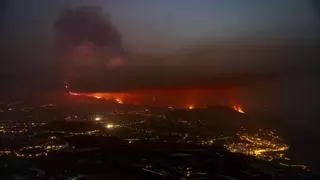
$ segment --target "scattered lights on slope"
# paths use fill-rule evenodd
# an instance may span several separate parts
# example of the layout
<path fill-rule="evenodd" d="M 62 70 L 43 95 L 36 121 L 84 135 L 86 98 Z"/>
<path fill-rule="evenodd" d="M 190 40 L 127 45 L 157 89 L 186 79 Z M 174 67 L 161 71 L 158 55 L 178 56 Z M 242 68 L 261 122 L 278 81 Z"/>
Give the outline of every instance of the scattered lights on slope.
<path fill-rule="evenodd" d="M 96 121 L 101 121 L 103 119 L 99 116 L 98 116 L 93 119 Z"/>
<path fill-rule="evenodd" d="M 114 125 L 113 124 L 108 124 L 104 126 L 108 129 L 110 129 L 114 128 Z"/>
<path fill-rule="evenodd" d="M 106 129 L 112 129 L 116 128 L 121 127 L 120 125 L 111 123 L 107 123 L 105 126 Z"/>

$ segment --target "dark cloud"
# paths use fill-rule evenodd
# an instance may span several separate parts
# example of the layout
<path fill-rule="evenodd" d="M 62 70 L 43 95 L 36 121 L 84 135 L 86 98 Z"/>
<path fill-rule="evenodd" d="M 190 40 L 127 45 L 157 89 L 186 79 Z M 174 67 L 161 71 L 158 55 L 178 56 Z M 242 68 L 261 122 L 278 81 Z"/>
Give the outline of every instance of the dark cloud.
<path fill-rule="evenodd" d="M 116 55 L 122 53 L 122 49 L 121 34 L 111 22 L 108 16 L 103 15 L 102 8 L 93 6 L 87 6 L 74 9 L 66 9 L 62 10 L 58 19 L 54 23 L 54 28 L 56 31 L 58 39 L 58 47 L 64 51 L 68 50 L 69 48 L 74 46 L 78 46 L 85 43 L 92 43 L 97 46 L 108 47 L 111 54 Z"/>

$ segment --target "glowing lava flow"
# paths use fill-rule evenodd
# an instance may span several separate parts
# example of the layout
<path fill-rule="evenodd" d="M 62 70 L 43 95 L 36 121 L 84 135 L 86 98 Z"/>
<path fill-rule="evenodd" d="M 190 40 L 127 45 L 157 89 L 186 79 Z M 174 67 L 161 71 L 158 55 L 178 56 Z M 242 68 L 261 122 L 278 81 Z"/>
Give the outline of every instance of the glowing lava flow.
<path fill-rule="evenodd" d="M 124 93 L 118 93 L 114 92 L 110 93 L 106 92 L 101 93 L 89 92 L 75 92 L 69 89 L 70 86 L 69 86 L 67 81 L 64 82 L 64 87 L 66 91 L 67 91 L 69 95 L 74 96 L 92 97 L 92 98 L 104 100 L 112 100 L 117 103 L 119 104 L 123 104 L 125 102 L 122 100 L 126 98 L 124 97 L 129 97 L 129 95 Z"/>
<path fill-rule="evenodd" d="M 81 94 L 69 91 L 68 90 L 68 94 L 71 95 L 76 96 L 80 96 Z"/>
<path fill-rule="evenodd" d="M 238 112 L 244 114 L 245 114 L 245 113 L 241 106 L 239 105 L 233 105 L 233 109 Z"/>
<path fill-rule="evenodd" d="M 68 93 L 69 95 L 74 96 L 78 96 L 89 97 L 102 100 L 111 100 L 119 104 L 123 104 L 124 103 L 122 99 L 125 99 L 123 98 L 127 95 L 120 93 L 84 93 L 80 92 L 82 93 L 73 92 L 69 90 Z"/>
<path fill-rule="evenodd" d="M 120 104 L 123 104 L 123 101 L 121 99 L 117 98 L 116 97 L 115 101 Z"/>
<path fill-rule="evenodd" d="M 122 92 L 81 92 L 73 91 L 66 80 L 64 86 L 66 91 L 69 95 L 74 96 L 89 97 L 101 100 L 110 100 L 118 104 L 129 104 L 142 105 L 142 104 L 161 107 L 168 107 L 169 109 L 180 108 L 184 108 L 190 110 L 198 108 L 204 108 L 209 106 L 207 105 L 225 105 L 230 106 L 229 102 L 233 99 L 235 93 L 233 88 L 227 87 L 188 87 L 174 88 L 152 89 L 133 90 Z M 240 105 L 231 105 L 231 108 L 240 113 L 244 114 L 245 112 Z"/>

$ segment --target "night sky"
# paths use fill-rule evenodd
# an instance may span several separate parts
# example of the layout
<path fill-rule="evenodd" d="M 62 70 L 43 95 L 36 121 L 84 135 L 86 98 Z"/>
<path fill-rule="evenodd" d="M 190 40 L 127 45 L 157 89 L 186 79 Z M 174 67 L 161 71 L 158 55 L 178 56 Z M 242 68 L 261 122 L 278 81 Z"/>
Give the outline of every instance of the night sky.
<path fill-rule="evenodd" d="M 249 108 L 269 108 L 289 112 L 300 110 L 314 120 L 319 103 L 318 84 L 320 65 L 319 61 L 320 13 L 318 1 L 298 0 L 203 0 L 196 1 L 190 0 L 153 1 L 143 0 L 96 0 L 92 1 L 80 0 L 8 0 L 1 2 L 1 55 L 0 80 L 3 85 L 2 92 L 21 93 L 22 86 L 24 91 L 53 91 L 63 87 L 62 83 L 65 78 L 83 79 L 73 85 L 80 91 L 121 91 L 152 88 L 209 86 L 216 87 L 232 86 L 237 88 L 237 99 Z M 69 21 L 64 19 L 63 12 L 74 14 L 82 14 L 80 18 L 76 17 Z M 99 19 L 92 25 L 83 23 L 88 16 Z M 84 9 L 96 8 L 94 15 L 86 10 L 83 16 Z M 70 29 L 68 25 L 78 21 Z M 118 34 L 117 39 L 113 34 Z"/>
<path fill-rule="evenodd" d="M 246 39 L 300 40 L 313 40 L 320 37 L 318 32 L 319 28 L 317 24 L 318 18 L 316 11 L 311 1 L 301 0 L 284 0 L 280 1 L 274 0 L 265 1 L 261 0 L 243 0 L 239 1 L 235 0 L 202 0 L 196 3 L 191 0 L 183 0 L 163 1 L 157 0 L 152 2 L 144 0 L 133 1 L 127 0 L 114 1 L 102 0 L 89 1 L 81 0 L 73 0 L 65 1 L 61 0 L 53 1 L 45 1 L 33 0 L 29 1 L 13 0 L 7 2 L 6 13 L 6 27 L 10 35 L 17 38 L 21 38 L 27 36 L 50 39 L 53 35 L 52 22 L 57 19 L 62 8 L 71 8 L 83 6 L 98 6 L 102 8 L 104 12 L 109 14 L 112 21 L 119 29 L 123 36 L 125 47 L 143 52 L 166 51 L 174 50 L 189 43 L 223 40 Z"/>

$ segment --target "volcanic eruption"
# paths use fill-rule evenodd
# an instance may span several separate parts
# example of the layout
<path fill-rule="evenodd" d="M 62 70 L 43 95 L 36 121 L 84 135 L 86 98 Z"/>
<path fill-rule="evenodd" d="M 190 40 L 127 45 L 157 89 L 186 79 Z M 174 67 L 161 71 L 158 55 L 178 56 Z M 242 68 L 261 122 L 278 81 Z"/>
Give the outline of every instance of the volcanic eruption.
<path fill-rule="evenodd" d="M 186 71 L 179 71 L 173 67 L 163 67 L 165 70 L 158 71 L 159 67 L 133 67 L 124 63 L 124 58 L 128 55 L 123 51 L 121 34 L 118 30 L 112 23 L 109 16 L 104 14 L 100 7 L 81 7 L 76 9 L 66 9 L 61 12 L 59 18 L 55 21 L 54 26 L 57 37 L 57 47 L 63 61 L 65 77 L 65 89 L 69 95 L 76 96 L 84 96 L 104 100 L 110 100 L 120 104 L 146 104 L 156 106 L 161 106 L 175 108 L 186 108 L 191 110 L 195 108 L 206 107 L 209 105 L 224 105 L 231 106 L 235 101 L 236 90 L 235 85 L 226 84 L 212 85 L 205 80 L 195 80 L 204 78 L 198 77 L 188 70 Z M 236 106 L 235 110 L 239 112 L 243 113 L 240 106 Z"/>

